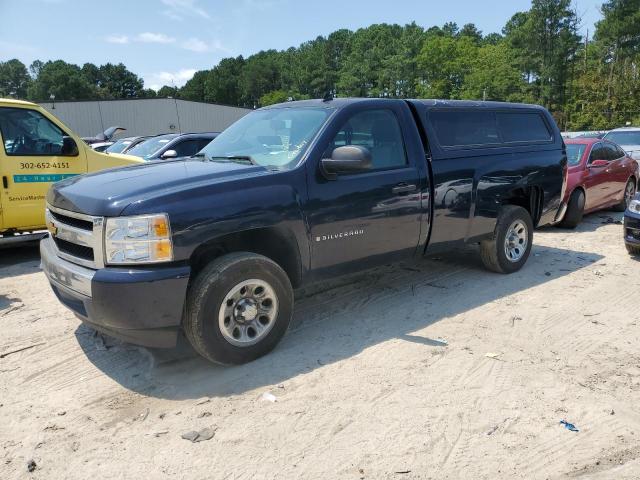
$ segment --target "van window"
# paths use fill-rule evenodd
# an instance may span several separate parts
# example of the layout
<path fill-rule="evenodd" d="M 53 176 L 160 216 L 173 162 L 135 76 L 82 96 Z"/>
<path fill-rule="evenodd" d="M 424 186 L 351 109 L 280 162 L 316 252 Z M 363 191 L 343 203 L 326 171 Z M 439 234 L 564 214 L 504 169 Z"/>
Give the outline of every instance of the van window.
<path fill-rule="evenodd" d="M 64 132 L 47 118 L 37 111 L 28 109 L 2 107 L 0 111 L 0 130 L 3 139 L 6 156 L 53 156 L 62 154 Z"/>
<path fill-rule="evenodd" d="M 496 115 L 498 127 L 503 141 L 507 143 L 516 142 L 533 142 L 548 141 L 552 140 L 552 135 L 540 114 L 534 112 L 528 113 L 515 113 L 497 112 Z"/>
<path fill-rule="evenodd" d="M 440 144 L 445 147 L 462 146 L 474 146 L 496 144 L 500 142 L 495 122 L 495 117 L 493 112 L 473 110 L 464 110 L 446 111 L 432 111 L 430 115 L 430 120 L 433 125 Z"/>

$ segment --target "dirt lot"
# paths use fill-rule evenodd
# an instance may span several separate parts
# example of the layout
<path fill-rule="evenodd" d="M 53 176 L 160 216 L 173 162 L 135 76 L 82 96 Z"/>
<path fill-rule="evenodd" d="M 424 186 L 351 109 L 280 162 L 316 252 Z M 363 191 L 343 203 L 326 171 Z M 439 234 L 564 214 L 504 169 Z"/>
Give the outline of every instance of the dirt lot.
<path fill-rule="evenodd" d="M 509 277 L 484 272 L 472 249 L 411 265 L 387 267 L 299 293 L 293 327 L 275 352 L 252 364 L 233 368 L 213 367 L 187 349 L 153 352 L 94 335 L 56 301 L 39 267 L 35 248 L 0 251 L 0 355 L 28 346 L 32 348 L 0 358 L 0 478 L 225 478 L 468 479 L 525 478 L 640 479 L 640 365 L 638 300 L 640 264 L 628 256 L 621 241 L 621 225 L 605 221 L 620 220 L 620 214 L 590 215 L 576 232 L 548 229 L 536 232 L 533 253 L 525 269 Z M 216 433 L 212 439 L 195 444 L 180 437 L 184 433 L 209 427 Z M 573 422 L 580 432 L 569 431 L 559 421 Z M 28 461 L 35 461 L 35 471 L 27 473 Z M 275 403 L 262 396 L 267 392 L 275 396 Z"/>

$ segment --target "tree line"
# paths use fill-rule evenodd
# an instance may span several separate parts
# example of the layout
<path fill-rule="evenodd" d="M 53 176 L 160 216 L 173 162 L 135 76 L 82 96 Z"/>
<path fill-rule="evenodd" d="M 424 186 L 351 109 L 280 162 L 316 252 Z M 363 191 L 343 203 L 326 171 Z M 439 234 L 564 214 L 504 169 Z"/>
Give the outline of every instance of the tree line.
<path fill-rule="evenodd" d="M 460 26 L 452 22 L 426 29 L 414 23 L 403 25 L 377 24 L 354 31 L 343 29 L 282 51 L 264 50 L 253 55 L 225 58 L 210 70 L 198 71 L 181 89 L 165 86 L 157 92 L 145 88 L 142 80 L 123 65 L 73 65 L 63 61 L 35 62 L 28 68 L 17 59 L 0 63 L 0 95 L 46 101 L 52 93 L 57 100 L 164 97 L 168 96 L 254 108 L 292 99 L 318 98 L 330 94 L 340 96 L 412 98 L 477 99 L 535 103 L 547 106 L 563 129 L 606 129 L 630 123 L 640 124 L 640 0 L 607 0 L 601 6 L 602 17 L 590 38 L 580 36 L 580 18 L 569 0 L 532 0 L 530 10 L 512 15 L 500 33 L 483 34 L 473 23 Z"/>

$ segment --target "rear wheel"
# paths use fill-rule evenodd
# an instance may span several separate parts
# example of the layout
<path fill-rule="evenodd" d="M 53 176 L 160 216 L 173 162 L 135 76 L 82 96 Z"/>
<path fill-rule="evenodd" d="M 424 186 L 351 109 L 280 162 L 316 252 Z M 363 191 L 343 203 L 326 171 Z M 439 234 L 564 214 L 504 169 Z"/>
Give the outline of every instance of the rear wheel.
<path fill-rule="evenodd" d="M 582 221 L 585 203 L 585 194 L 581 189 L 577 189 L 572 192 L 569 200 L 564 218 L 559 224 L 560 227 L 573 229 Z"/>
<path fill-rule="evenodd" d="M 502 210 L 498 218 L 493 239 L 482 241 L 480 246 L 481 258 L 486 268 L 499 273 L 511 273 L 519 270 L 526 262 L 530 253 L 533 237 L 533 222 L 528 211 L 519 206 L 507 205 Z"/>
<path fill-rule="evenodd" d="M 633 198 L 635 194 L 636 187 L 635 186 L 635 182 L 633 179 L 629 179 L 625 187 L 623 197 L 620 203 L 616 205 L 614 209 L 621 212 L 625 211 Z"/>
<path fill-rule="evenodd" d="M 293 312 L 293 290 L 287 275 L 278 264 L 263 256 L 250 253 L 232 253 L 216 259 L 201 271 L 189 289 L 183 323 L 185 334 L 196 351 L 208 360 L 223 364 L 242 364 L 263 356 L 275 347 L 287 330 Z"/>

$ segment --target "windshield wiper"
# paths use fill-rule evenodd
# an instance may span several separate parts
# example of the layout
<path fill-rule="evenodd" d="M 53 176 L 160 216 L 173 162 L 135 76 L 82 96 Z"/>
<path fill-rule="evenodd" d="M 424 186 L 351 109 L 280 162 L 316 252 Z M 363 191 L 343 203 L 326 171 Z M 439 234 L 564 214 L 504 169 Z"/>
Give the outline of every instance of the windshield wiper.
<path fill-rule="evenodd" d="M 204 153 L 200 152 L 198 153 L 197 153 L 191 156 L 194 158 L 204 158 L 207 156 Z"/>
<path fill-rule="evenodd" d="M 232 162 L 243 163 L 247 163 L 253 165 L 258 165 L 252 157 L 248 156 L 243 156 L 237 155 L 239 156 L 218 156 L 210 157 L 210 160 L 219 159 L 226 160 Z"/>

